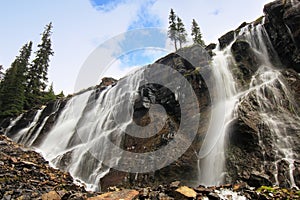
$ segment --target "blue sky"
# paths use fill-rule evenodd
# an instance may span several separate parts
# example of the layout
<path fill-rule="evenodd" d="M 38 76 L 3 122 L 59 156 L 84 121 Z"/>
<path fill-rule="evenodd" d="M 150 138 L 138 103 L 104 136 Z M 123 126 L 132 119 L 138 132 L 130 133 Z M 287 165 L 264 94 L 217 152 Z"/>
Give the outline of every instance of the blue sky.
<path fill-rule="evenodd" d="M 122 34 L 129 30 L 135 30 L 147 27 L 153 27 L 167 29 L 169 12 L 171 8 L 181 17 L 189 34 L 191 21 L 194 17 L 199 24 L 206 43 L 217 42 L 217 38 L 228 31 L 237 28 L 243 21 L 250 22 L 262 15 L 263 5 L 271 0 L 189 0 L 185 1 L 175 0 L 65 0 L 28 0 L 24 1 L 16 0 L 0 0 L 0 63 L 6 68 L 10 66 L 22 45 L 31 40 L 37 47 L 43 27 L 51 21 L 54 27 L 52 36 L 54 55 L 51 59 L 49 71 L 49 79 L 54 82 L 54 88 L 57 93 L 62 90 L 66 93 L 73 93 L 76 80 L 84 63 L 91 53 L 102 44 L 121 34 L 123 38 L 118 42 L 119 46 L 108 50 L 112 62 L 106 75 L 120 78 L 133 67 L 149 63 L 172 50 L 172 46 L 164 34 L 158 35 L 153 38 L 141 38 Z M 133 51 L 129 47 L 143 39 L 144 45 L 159 47 Z"/>

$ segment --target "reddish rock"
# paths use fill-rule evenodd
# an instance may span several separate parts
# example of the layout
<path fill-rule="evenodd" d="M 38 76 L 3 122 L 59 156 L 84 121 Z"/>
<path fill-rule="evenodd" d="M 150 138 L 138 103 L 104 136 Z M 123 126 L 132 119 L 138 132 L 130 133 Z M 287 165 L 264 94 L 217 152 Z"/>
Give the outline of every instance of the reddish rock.
<path fill-rule="evenodd" d="M 89 198 L 86 200 L 122 200 L 134 200 L 138 198 L 139 192 L 135 190 L 131 190 L 125 189 L 120 191 L 110 192 L 104 193 L 104 194 Z"/>
<path fill-rule="evenodd" d="M 114 84 L 118 81 L 112 78 L 106 77 L 104 77 L 104 79 L 103 77 L 100 85 L 103 86 L 109 86 Z"/>
<path fill-rule="evenodd" d="M 57 192 L 55 191 L 51 191 L 48 193 L 46 193 L 42 195 L 42 200 L 61 200 L 61 198 Z"/>
<path fill-rule="evenodd" d="M 174 195 L 175 199 L 196 199 L 197 195 L 197 193 L 195 192 L 196 191 L 186 186 L 183 186 L 179 188 L 175 190 L 175 191 Z"/>

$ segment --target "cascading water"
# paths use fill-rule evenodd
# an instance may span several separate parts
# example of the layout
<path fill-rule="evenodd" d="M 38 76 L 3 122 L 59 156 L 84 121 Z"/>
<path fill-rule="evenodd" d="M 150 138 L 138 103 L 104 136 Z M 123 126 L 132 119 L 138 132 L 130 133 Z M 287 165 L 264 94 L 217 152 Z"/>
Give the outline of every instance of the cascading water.
<path fill-rule="evenodd" d="M 37 124 L 38 121 L 40 117 L 43 110 L 43 108 L 39 110 L 38 110 L 32 122 L 25 128 L 21 130 L 18 134 L 14 136 L 14 140 L 15 140 L 20 143 L 26 143 L 28 141 L 28 137 L 30 137 L 32 133 L 32 132 Z"/>
<path fill-rule="evenodd" d="M 289 170 L 289 186 L 296 186 L 293 173 L 295 167 L 294 162 L 300 157 L 292 150 L 293 140 L 288 133 L 290 129 L 299 130 L 300 124 L 299 116 L 293 111 L 296 105 L 279 70 L 274 67 L 272 63 L 278 61 L 274 50 L 262 25 L 259 24 L 255 26 L 251 24 L 242 29 L 234 41 L 222 50 L 218 48 L 214 52 L 211 69 L 216 82 L 216 89 L 217 97 L 213 102 L 211 114 L 213 120 L 198 155 L 199 159 L 199 183 L 206 185 L 219 185 L 223 183 L 227 175 L 225 167 L 227 138 L 232 123 L 239 117 L 238 110 L 244 100 L 248 100 L 250 95 L 257 103 L 257 112 L 261 121 L 260 127 L 266 126 L 269 131 L 274 158 L 270 159 L 269 151 L 267 152 L 264 129 L 258 131 L 259 144 L 265 163 L 261 163 L 262 167 L 271 165 L 278 172 L 274 174 L 274 184 L 280 185 L 281 179 L 280 169 L 282 164 L 288 164 Z M 89 189 L 98 190 L 100 185 L 98 181 L 110 172 L 112 166 L 117 166 L 122 160 L 123 152 L 115 151 L 111 148 L 112 143 L 118 147 L 122 146 L 123 138 L 122 133 L 132 128 L 135 99 L 142 98 L 138 92 L 143 83 L 144 77 L 143 73 L 145 69 L 143 68 L 118 81 L 117 85 L 99 89 L 95 88 L 73 96 L 61 108 L 60 104 L 54 106 L 53 110 L 45 116 L 46 108 L 42 108 L 36 112 L 31 122 L 16 133 L 10 135 L 14 140 L 30 146 L 35 146 L 42 152 L 43 156 L 55 166 L 70 172 L 72 176 L 84 182 Z M 249 44 L 257 59 L 258 66 L 249 82 L 243 81 L 243 88 L 234 71 L 238 71 L 237 63 L 231 48 L 237 40 L 244 40 Z M 23 114 L 13 121 L 6 130 L 7 135 L 23 117 Z M 174 137 L 176 126 L 174 125 L 167 135 L 162 135 L 162 139 L 166 140 Z M 143 99 L 143 107 L 147 109 L 155 97 L 150 95 L 149 99 Z M 48 132 L 44 130 L 49 120 L 55 120 Z M 174 91 L 174 98 L 176 102 L 181 94 Z M 162 102 L 171 100 L 163 97 Z M 130 103 L 123 103 L 129 99 Z M 164 123 L 164 119 L 158 120 Z M 135 179 L 139 178 L 137 173 Z"/>
<path fill-rule="evenodd" d="M 246 94 L 254 93 L 260 109 L 259 113 L 262 120 L 262 124 L 269 128 L 272 140 L 272 150 L 275 155 L 273 164 L 276 170 L 274 176 L 277 185 L 280 185 L 278 178 L 278 167 L 280 162 L 284 161 L 288 162 L 289 168 L 289 183 L 290 187 L 296 187 L 293 174 L 293 170 L 295 169 L 294 162 L 295 159 L 299 159 L 297 155 L 293 151 L 293 138 L 290 137 L 288 133 L 293 129 L 297 130 L 300 126 L 300 118 L 294 110 L 297 106 L 292 95 L 285 85 L 287 84 L 283 81 L 282 74 L 276 69 L 275 69 L 270 60 L 270 52 L 274 61 L 278 63 L 278 58 L 275 54 L 268 37 L 262 25 L 258 25 L 251 31 L 255 31 L 259 42 L 253 45 L 259 52 L 261 60 L 261 66 L 253 77 L 250 83 L 250 87 Z M 258 139 L 264 152 L 265 150 L 263 136 Z M 268 52 L 267 47 L 270 47 Z"/>
<path fill-rule="evenodd" d="M 200 152 L 200 184 L 209 185 L 219 185 L 223 182 L 226 175 L 225 158 L 227 132 L 230 132 L 228 125 L 234 120 L 238 118 L 238 109 L 240 105 L 249 94 L 255 93 L 254 97 L 259 104 L 259 108 L 258 112 L 264 125 L 270 130 L 272 141 L 272 149 L 275 153 L 274 161 L 267 162 L 272 162 L 277 172 L 274 175 L 276 185 L 280 185 L 278 178 L 278 173 L 279 163 L 283 161 L 287 161 L 289 168 L 289 186 L 296 187 L 293 175 L 294 165 L 294 160 L 300 158 L 293 151 L 292 146 L 294 145 L 291 137 L 287 133 L 292 129 L 299 130 L 300 124 L 300 118 L 292 110 L 297 106 L 294 101 L 292 96 L 286 87 L 282 79 L 280 71 L 274 67 L 272 63 L 280 63 L 277 55 L 273 48 L 263 25 L 259 24 L 255 26 L 251 24 L 241 29 L 241 30 L 234 41 L 223 50 L 215 50 L 212 65 L 213 70 L 216 81 L 220 81 L 216 84 L 223 87 L 225 98 L 215 102 L 217 108 L 219 103 L 223 103 L 226 108 L 225 112 L 219 114 L 225 115 L 221 130 L 215 130 L 206 139 Z M 238 40 L 242 40 L 247 41 L 258 60 L 258 69 L 251 79 L 248 89 L 236 88 L 235 79 L 233 78 L 232 71 L 236 65 L 231 50 L 232 43 Z M 265 160 L 265 142 L 261 133 L 258 133 L 259 140 L 259 144 L 263 152 L 262 153 Z M 268 165 L 266 161 L 261 165 Z M 272 62 L 269 60 L 272 56 Z M 211 144 L 211 147 L 206 146 Z"/>
<path fill-rule="evenodd" d="M 100 185 L 99 181 L 103 177 L 113 168 L 119 165 L 120 161 L 124 163 L 128 167 L 133 166 L 129 159 L 135 159 L 137 154 L 132 153 L 133 157 L 123 156 L 122 143 L 125 139 L 124 133 L 130 133 L 142 138 L 148 138 L 151 133 L 156 133 L 162 129 L 166 121 L 166 111 L 160 106 L 150 105 L 150 101 L 156 101 L 153 95 L 148 96 L 150 91 L 140 87 L 147 85 L 149 80 L 153 81 L 153 76 L 158 77 L 156 73 L 160 73 L 172 68 L 164 66 L 158 71 L 153 69 L 160 69 L 153 66 L 149 66 L 136 71 L 122 79 L 118 81 L 116 85 L 105 87 L 100 86 L 80 93 L 68 99 L 63 106 L 57 105 L 50 111 L 48 106 L 37 111 L 31 121 L 29 120 L 31 115 L 24 117 L 21 116 L 12 123 L 9 129 L 16 124 L 17 120 L 22 120 L 22 124 L 30 122 L 26 127 L 21 126 L 21 128 L 16 127 L 10 134 L 13 139 L 27 145 L 33 145 L 54 166 L 70 172 L 72 176 L 81 181 L 90 189 L 95 190 L 99 190 Z M 151 121 L 146 127 L 137 126 L 134 120 L 134 110 L 137 101 L 142 103 L 142 107 L 138 104 L 144 110 L 149 109 L 149 114 Z M 175 84 L 174 86 L 178 89 L 177 93 L 161 100 L 169 105 L 169 99 L 176 103 L 176 99 L 181 99 L 186 93 L 189 98 L 185 101 L 188 106 L 192 105 L 189 101 L 192 97 L 187 90 L 182 91 L 185 87 L 178 88 Z M 140 168 L 155 167 L 159 166 L 147 153 L 139 155 L 148 157 L 145 159 L 140 159 L 143 163 L 142 167 L 135 166 L 135 171 L 139 172 Z M 197 127 L 197 118 L 193 113 L 200 115 L 197 108 L 188 113 L 194 118 L 187 121 L 184 131 L 191 131 L 190 126 L 196 124 L 194 132 L 196 133 Z M 183 76 L 173 69 L 172 73 L 166 73 L 169 79 Z M 175 137 L 172 132 L 158 137 L 165 141 Z M 183 144 L 184 148 L 189 147 L 185 143 L 177 139 L 181 144 L 172 143 L 178 147 Z M 126 147 L 125 152 L 129 149 L 134 150 L 134 146 Z M 142 148 L 147 150 L 148 146 L 141 144 Z M 169 94 L 169 90 L 159 90 L 165 93 Z M 156 115 L 153 121 L 152 112 Z M 55 117 L 51 116 L 53 112 L 56 113 Z M 167 159 L 165 159 L 160 163 L 164 164 Z M 192 101 L 197 102 L 196 96 Z M 173 123 L 174 129 L 178 128 Z M 189 85 L 187 81 L 182 83 Z M 36 127 L 38 123 L 41 127 Z M 45 125 L 48 130 L 44 130 Z M 157 151 L 159 156 L 161 151 Z M 188 137 L 187 133 L 184 137 Z M 118 147 L 117 151 L 114 147 Z M 170 152 L 172 153 L 173 147 Z"/>
<path fill-rule="evenodd" d="M 212 132 L 207 135 L 201 150 L 199 154 L 200 162 L 200 173 L 199 178 L 200 184 L 207 185 L 219 185 L 223 182 L 224 178 L 225 149 L 225 138 L 226 134 L 227 126 L 232 119 L 233 112 L 234 106 L 237 100 L 235 96 L 237 92 L 235 82 L 229 68 L 234 64 L 234 59 L 230 50 L 232 44 L 222 50 L 218 48 L 214 52 L 215 55 L 213 59 L 212 67 L 213 75 L 215 76 L 215 80 L 218 81 L 216 90 L 220 92 L 224 92 L 223 98 L 218 99 L 214 102 L 215 106 L 212 111 L 212 115 L 219 117 L 222 115 L 225 117 L 220 121 L 221 125 L 219 130 L 212 130 Z M 225 107 L 225 110 L 221 109 Z"/>
<path fill-rule="evenodd" d="M 6 128 L 5 132 L 5 136 L 6 135 L 10 132 L 11 128 L 15 126 L 18 121 L 22 118 L 23 114 L 20 115 L 15 119 L 11 121 L 10 125 Z"/>
<path fill-rule="evenodd" d="M 51 160 L 54 165 L 70 172 L 75 177 L 85 182 L 88 188 L 95 190 L 99 189 L 99 179 L 108 173 L 110 169 L 107 165 L 112 166 L 117 165 L 122 155 L 111 151 L 108 140 L 112 141 L 119 147 L 122 140 L 121 133 L 130 123 L 130 118 L 123 119 L 124 123 L 119 123 L 114 120 L 117 114 L 125 116 L 132 116 L 133 110 L 130 106 L 121 108 L 119 104 L 126 99 L 130 99 L 134 100 L 135 93 L 139 86 L 143 70 L 138 70 L 130 76 L 120 80 L 117 87 L 109 87 L 103 91 L 98 95 L 96 90 L 87 91 L 79 95 L 73 97 L 67 104 L 60 115 L 56 123 L 38 147 L 42 152 L 44 156 L 47 160 Z"/>

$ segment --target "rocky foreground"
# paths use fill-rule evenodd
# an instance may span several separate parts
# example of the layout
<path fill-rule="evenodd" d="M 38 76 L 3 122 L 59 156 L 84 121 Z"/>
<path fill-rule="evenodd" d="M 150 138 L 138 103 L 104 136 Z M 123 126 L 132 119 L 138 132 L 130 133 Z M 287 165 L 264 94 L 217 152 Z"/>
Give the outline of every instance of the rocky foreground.
<path fill-rule="evenodd" d="M 73 179 L 70 174 L 53 168 L 49 166 L 48 162 L 44 160 L 40 154 L 34 151 L 25 148 L 21 145 L 15 143 L 5 136 L 0 134 L 0 198 L 5 200 L 14 199 L 84 199 L 96 194 L 89 193 L 82 187 L 78 186 L 73 183 Z"/>
<path fill-rule="evenodd" d="M 81 186 L 75 184 L 70 174 L 53 168 L 43 159 L 41 155 L 20 145 L 15 143 L 5 136 L 0 134 L 0 198 L 4 200 L 17 199 L 21 200 L 30 199 L 55 200 L 80 199 L 99 200 L 103 199 L 108 200 L 122 199 L 126 200 L 141 199 L 161 200 L 182 199 L 236 199 L 240 200 L 245 199 L 300 199 L 300 191 L 293 189 L 282 189 L 274 187 L 267 187 L 263 186 L 259 188 L 252 188 L 244 183 L 233 185 L 226 185 L 218 187 L 206 187 L 200 186 L 196 188 L 191 188 L 186 186 L 182 186 L 180 182 L 176 181 L 168 185 L 163 186 L 161 185 L 155 188 L 144 188 L 124 189 L 113 187 L 108 188 L 109 192 L 101 193 L 88 192 Z"/>

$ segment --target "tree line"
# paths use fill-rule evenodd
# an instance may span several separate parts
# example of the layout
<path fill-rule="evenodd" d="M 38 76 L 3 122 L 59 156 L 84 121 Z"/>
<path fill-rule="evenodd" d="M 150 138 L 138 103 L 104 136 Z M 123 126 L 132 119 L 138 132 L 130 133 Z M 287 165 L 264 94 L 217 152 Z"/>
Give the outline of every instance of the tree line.
<path fill-rule="evenodd" d="M 174 43 L 175 48 L 176 52 L 178 49 L 178 45 L 179 43 L 179 48 L 182 48 L 182 45 L 187 42 L 187 33 L 184 25 L 181 18 L 175 14 L 174 10 L 172 8 L 169 15 L 169 23 L 168 32 L 168 36 Z M 205 45 L 204 40 L 203 42 L 202 36 L 199 25 L 198 24 L 194 18 L 192 21 L 191 34 L 194 44 L 198 44 L 204 47 Z"/>
<path fill-rule="evenodd" d="M 24 111 L 43 104 L 49 101 L 57 99 L 54 93 L 52 83 L 47 90 L 48 74 L 48 70 L 50 58 L 54 53 L 51 46 L 52 23 L 46 25 L 42 34 L 41 41 L 37 46 L 38 49 L 35 53 L 35 57 L 30 63 L 30 58 L 31 56 L 33 43 L 31 41 L 27 43 L 20 49 L 19 54 L 12 63 L 5 73 L 2 72 L 2 66 L 0 66 L 0 76 L 1 80 L 0 85 L 0 118 L 16 116 Z"/>
<path fill-rule="evenodd" d="M 16 116 L 20 114 L 24 111 L 44 104 L 59 97 L 64 96 L 62 92 L 56 96 L 53 90 L 53 83 L 49 86 L 47 85 L 48 81 L 48 70 L 50 59 L 50 57 L 54 55 L 52 48 L 51 37 L 52 31 L 52 23 L 46 25 L 42 34 L 41 41 L 37 46 L 38 49 L 35 53 L 35 58 L 31 61 L 30 61 L 32 50 L 32 43 L 31 41 L 27 43 L 20 49 L 19 54 L 12 63 L 10 67 L 9 67 L 4 74 L 2 65 L 0 65 L 0 119 L 2 118 Z M 168 36 L 174 43 L 175 49 L 176 51 L 183 46 L 187 41 L 187 33 L 185 27 L 181 18 L 175 14 L 174 10 L 171 9 L 169 17 L 169 25 Z M 194 44 L 198 44 L 202 46 L 205 46 L 198 23 L 193 19 L 192 21 L 191 34 Z"/>

